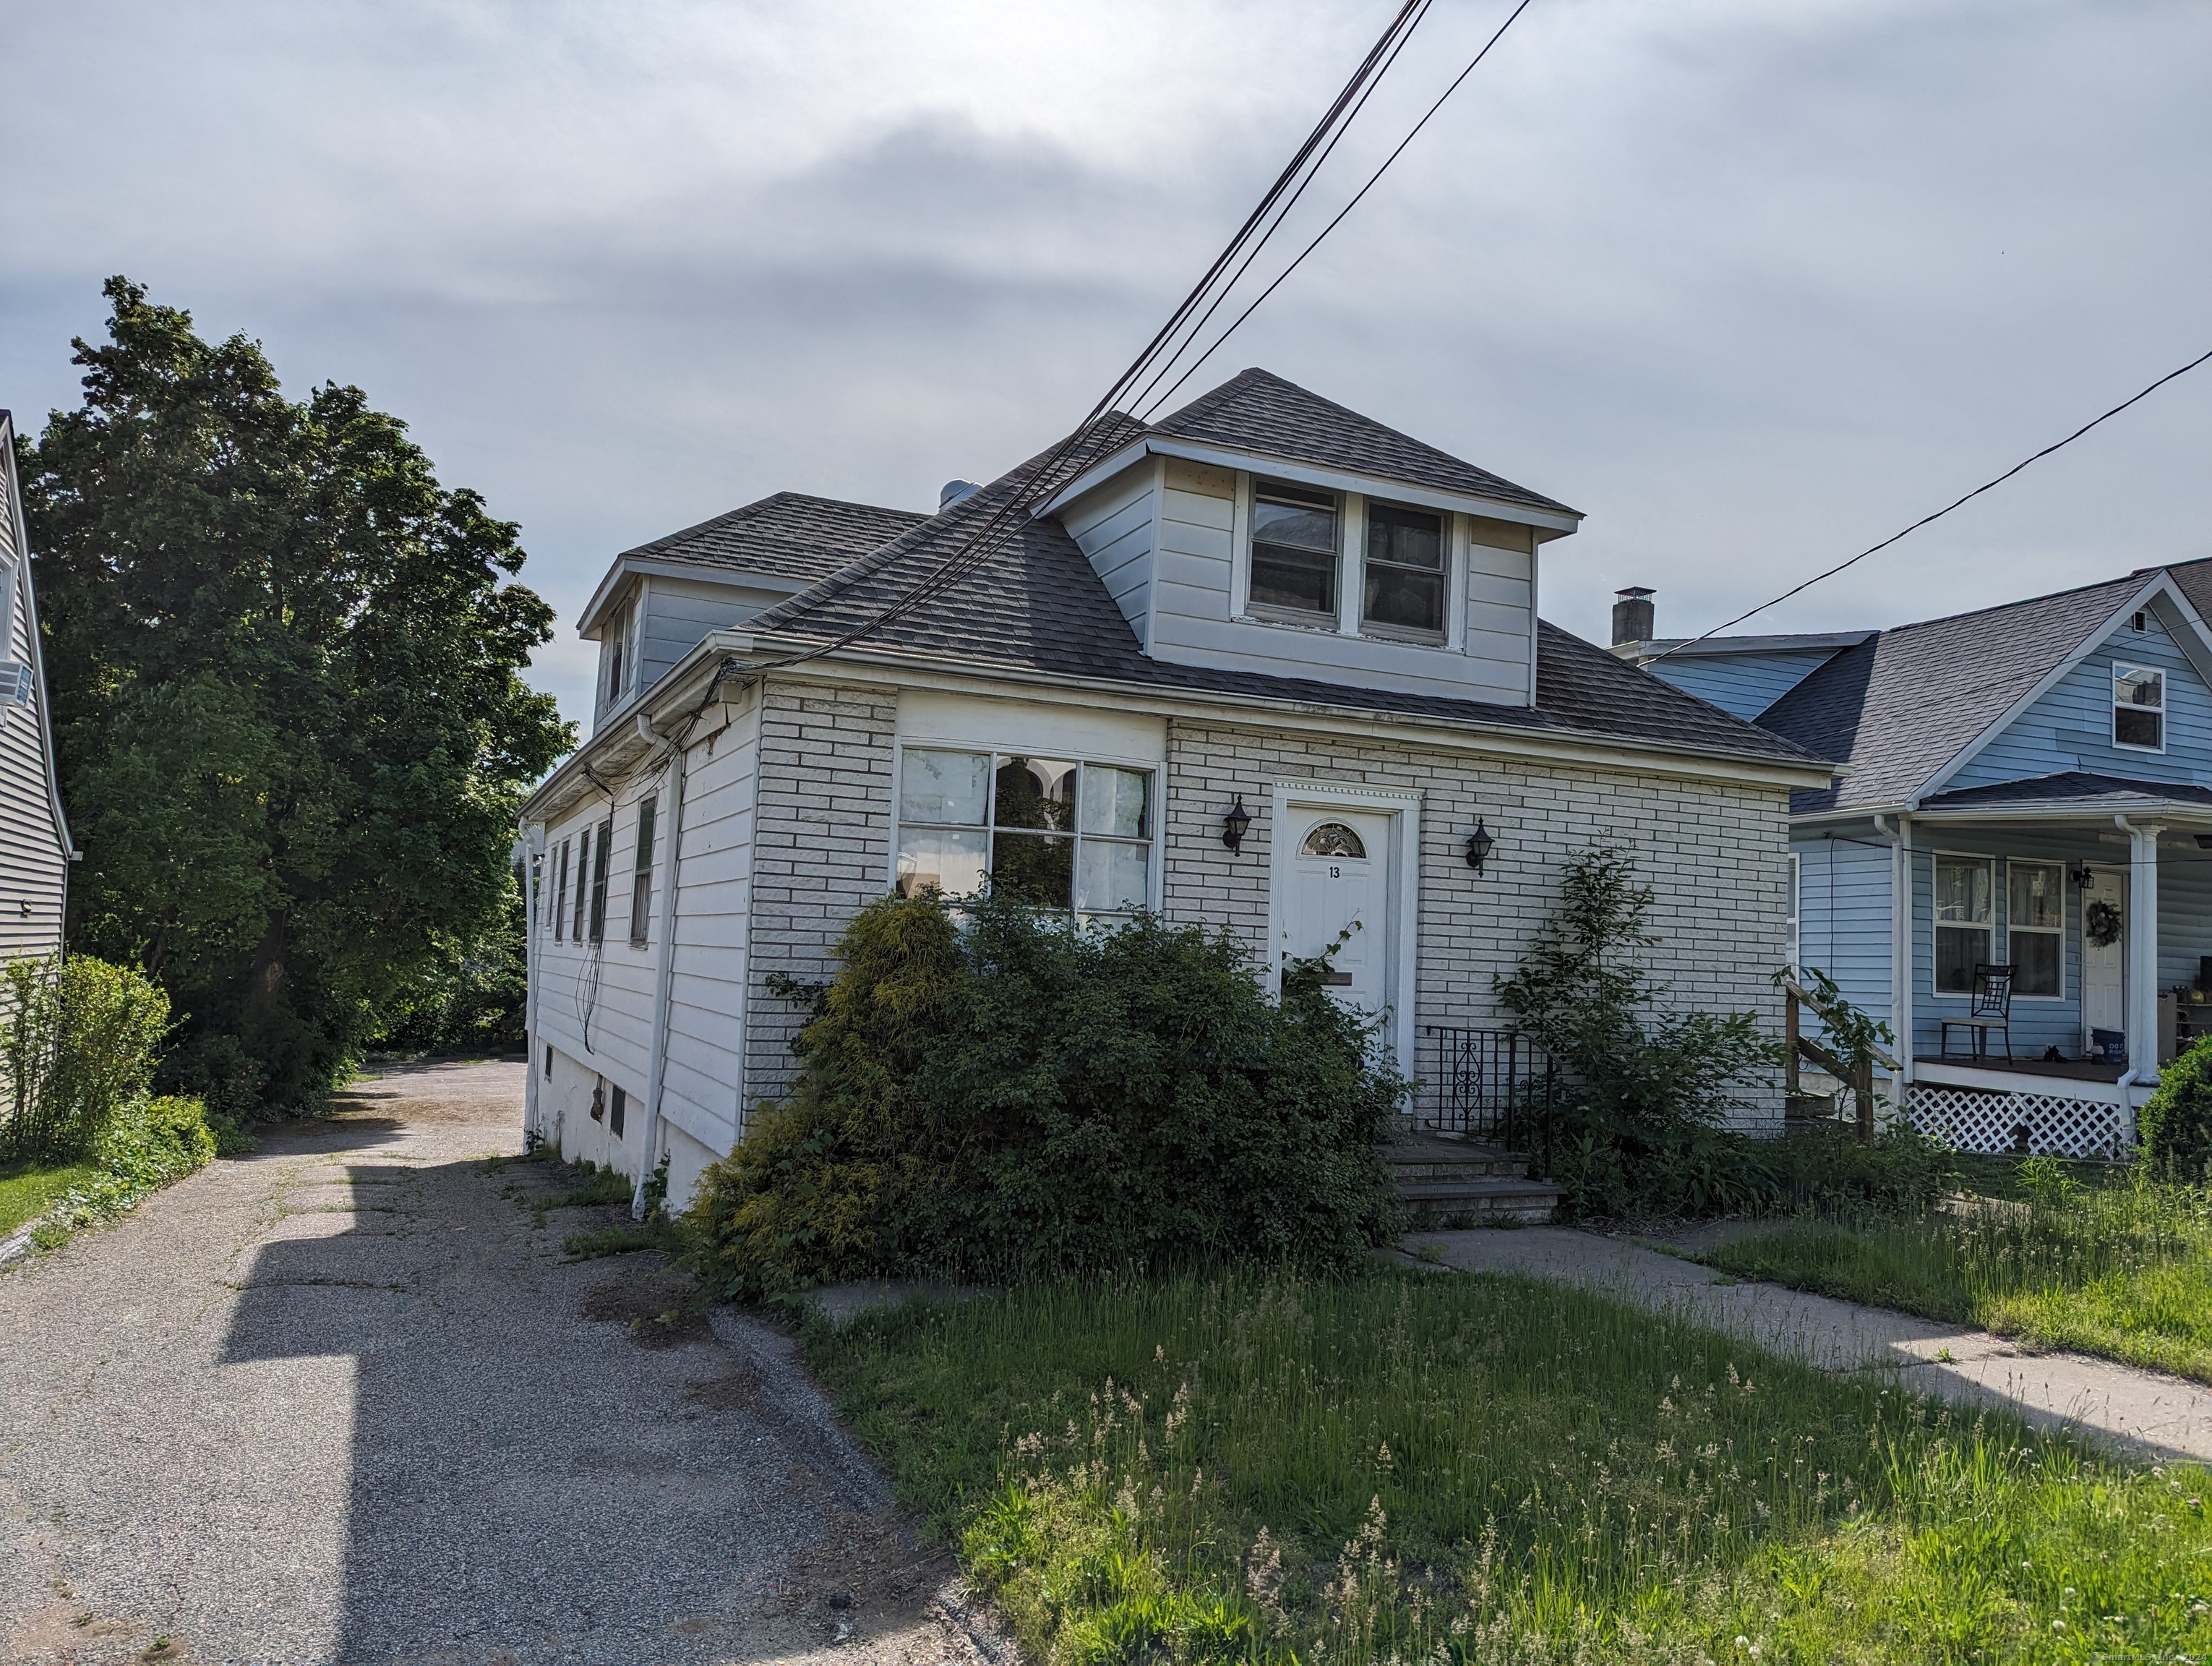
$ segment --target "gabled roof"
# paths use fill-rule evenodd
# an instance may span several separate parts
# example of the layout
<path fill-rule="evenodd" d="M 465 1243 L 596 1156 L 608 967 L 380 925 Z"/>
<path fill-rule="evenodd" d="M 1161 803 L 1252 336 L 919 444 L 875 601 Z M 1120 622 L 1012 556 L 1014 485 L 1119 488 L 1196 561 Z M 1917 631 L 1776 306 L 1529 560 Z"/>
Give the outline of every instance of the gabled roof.
<path fill-rule="evenodd" d="M 1338 467 L 1408 483 L 1576 515 L 1581 513 L 1437 449 L 1260 368 L 1249 368 L 1155 424 L 1151 431 L 1317 465 Z"/>
<path fill-rule="evenodd" d="M 1056 518 L 1011 514 L 999 524 L 1004 541 L 989 558 L 926 601 L 867 634 L 868 647 L 1071 677 L 1109 680 L 1164 691 L 1209 692 L 1512 726 L 1533 732 L 1643 742 L 1798 765 L 1815 761 L 1797 745 L 1751 725 L 1547 623 L 1539 627 L 1537 701 L 1534 708 L 1164 662 L 1144 655 L 1133 630 L 1094 569 Z M 829 641 L 864 626 L 969 546 L 970 534 L 1021 491 L 1048 453 L 1030 460 L 830 578 L 747 622 L 746 631 Z M 1058 486 L 1143 429 L 1115 415 L 1039 490 Z"/>
<path fill-rule="evenodd" d="M 623 553 L 626 556 L 688 562 L 716 569 L 736 569 L 812 582 L 826 577 L 931 517 L 918 512 L 844 502 L 785 490 Z"/>
<path fill-rule="evenodd" d="M 1827 789 L 1795 792 L 1794 814 L 1886 809 L 1908 801 L 2056 670 L 2081 651 L 2155 575 L 2139 574 L 2096 585 L 1887 630 L 1834 655 L 1759 715 L 1759 725 L 1826 757 L 1850 764 L 1852 772 Z"/>

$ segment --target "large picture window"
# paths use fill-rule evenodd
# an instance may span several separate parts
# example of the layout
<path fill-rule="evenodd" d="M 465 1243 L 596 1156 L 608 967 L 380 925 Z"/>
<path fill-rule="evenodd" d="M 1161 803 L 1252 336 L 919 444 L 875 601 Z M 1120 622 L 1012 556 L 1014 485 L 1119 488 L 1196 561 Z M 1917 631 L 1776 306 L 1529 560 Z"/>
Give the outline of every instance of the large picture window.
<path fill-rule="evenodd" d="M 2162 672 L 2157 669 L 2115 664 L 2113 670 L 2113 743 L 2116 746 L 2163 751 L 2164 684 Z"/>
<path fill-rule="evenodd" d="M 1989 859 L 1939 855 L 1935 858 L 1935 988 L 1939 993 L 1972 994 L 1975 966 L 1992 961 L 1993 887 L 1992 863 Z"/>
<path fill-rule="evenodd" d="M 1370 502 L 1367 508 L 1363 613 L 1364 631 L 1437 644 L 1444 641 L 1448 546 L 1443 515 L 1437 514 Z"/>
<path fill-rule="evenodd" d="M 1260 482 L 1255 483 L 1252 512 L 1251 554 L 1248 605 L 1254 613 L 1312 623 L 1334 623 L 1339 607 L 1340 501 L 1333 492 Z"/>
<path fill-rule="evenodd" d="M 934 891 L 951 897 L 974 895 L 988 885 L 994 893 L 1090 919 L 1126 914 L 1148 902 L 1153 813 L 1152 773 L 1109 764 L 1012 754 L 907 748 L 902 759 L 896 888 L 905 897 Z"/>
<path fill-rule="evenodd" d="M 2063 958 L 2065 878 L 2063 865 L 2013 861 L 2008 863 L 2008 958 L 2017 967 L 2014 993 L 2023 997 L 2059 997 L 2063 993 Z"/>

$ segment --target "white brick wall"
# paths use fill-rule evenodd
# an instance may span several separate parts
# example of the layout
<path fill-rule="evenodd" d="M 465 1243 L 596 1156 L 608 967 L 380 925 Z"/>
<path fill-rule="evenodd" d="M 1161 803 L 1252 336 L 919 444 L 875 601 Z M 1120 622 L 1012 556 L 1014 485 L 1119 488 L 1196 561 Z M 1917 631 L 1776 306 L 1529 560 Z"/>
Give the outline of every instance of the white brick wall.
<path fill-rule="evenodd" d="M 1170 727 L 1164 906 L 1170 917 L 1229 927 L 1265 962 L 1273 784 L 1303 780 L 1418 791 L 1422 794 L 1416 1021 L 1418 1073 L 1431 1073 L 1426 1025 L 1496 1025 L 1504 1018 L 1492 994 L 1492 977 L 1512 971 L 1522 947 L 1553 908 L 1559 866 L 1569 854 L 1603 842 L 1631 849 L 1656 896 L 1648 963 L 1671 985 L 1671 1003 L 1718 1012 L 1753 1010 L 1778 1035 L 1782 1000 L 1768 980 L 1787 956 L 1787 791 L 1669 776 L 1482 759 L 1399 743 L 1254 731 L 1177 721 Z M 1239 793 L 1254 819 L 1238 854 L 1221 844 L 1221 818 Z M 1466 866 L 1463 847 L 1480 815 L 1498 842 L 1480 878 Z M 1744 1125 L 1779 1129 L 1781 1106 L 1778 1090 L 1761 1094 Z"/>
<path fill-rule="evenodd" d="M 782 1091 L 796 1067 L 788 1043 L 805 1019 L 805 1012 L 768 992 L 766 978 L 777 971 L 804 982 L 825 981 L 836 973 L 831 951 L 851 915 L 889 890 L 896 695 L 880 690 L 770 684 L 763 702 L 752 888 L 752 917 L 745 1036 L 746 1090 L 752 1104 Z"/>

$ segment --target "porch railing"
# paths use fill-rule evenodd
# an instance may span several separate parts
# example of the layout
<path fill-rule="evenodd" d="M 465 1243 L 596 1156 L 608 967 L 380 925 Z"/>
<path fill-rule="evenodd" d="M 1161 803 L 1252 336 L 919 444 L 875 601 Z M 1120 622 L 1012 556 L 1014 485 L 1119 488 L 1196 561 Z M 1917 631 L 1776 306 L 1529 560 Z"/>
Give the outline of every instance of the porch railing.
<path fill-rule="evenodd" d="M 1498 1146 L 1540 1159 L 1545 1177 L 1551 1171 L 1553 1110 L 1559 1073 L 1556 1063 L 1540 1045 L 1511 1031 L 1429 1025 L 1426 1030 L 1433 1061 L 1428 1091 L 1416 1103 L 1416 1122 L 1427 1128 Z"/>

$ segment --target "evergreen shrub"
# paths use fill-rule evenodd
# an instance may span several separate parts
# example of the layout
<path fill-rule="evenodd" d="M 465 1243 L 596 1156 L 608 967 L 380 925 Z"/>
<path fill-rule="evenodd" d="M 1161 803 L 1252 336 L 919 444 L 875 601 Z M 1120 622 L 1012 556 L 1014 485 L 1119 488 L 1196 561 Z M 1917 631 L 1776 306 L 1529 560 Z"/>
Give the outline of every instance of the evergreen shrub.
<path fill-rule="evenodd" d="M 702 1182 L 691 1220 L 704 1274 L 724 1293 L 758 1298 L 859 1276 L 935 1274 L 1011 1283 L 1100 1268 L 1146 1268 L 1242 1257 L 1343 1271 L 1400 1227 L 1402 1213 L 1376 1147 L 1406 1088 L 1366 1026 L 1326 996 L 1320 963 L 1291 969 L 1279 1001 L 1266 997 L 1241 944 L 1146 916 L 1114 929 L 1079 929 L 1010 902 L 988 899 L 953 909 L 930 897 L 882 899 L 854 916 L 838 947 L 842 967 L 795 1043 L 803 1063 L 789 1096 L 757 1109 L 744 1140 Z"/>
<path fill-rule="evenodd" d="M 2212 1037 L 2197 1042 L 2161 1070 L 2157 1087 L 2137 1114 L 2138 1135 L 2148 1159 L 2176 1179 L 2194 1181 L 2212 1177 Z"/>

